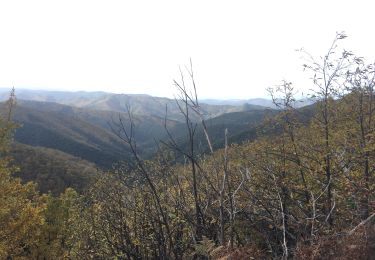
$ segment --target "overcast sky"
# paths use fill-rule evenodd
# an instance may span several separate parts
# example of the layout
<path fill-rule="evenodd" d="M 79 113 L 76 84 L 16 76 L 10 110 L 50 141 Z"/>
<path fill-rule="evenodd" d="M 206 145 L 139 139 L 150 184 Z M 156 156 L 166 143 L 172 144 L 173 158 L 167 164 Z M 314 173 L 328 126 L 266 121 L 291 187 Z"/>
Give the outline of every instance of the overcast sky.
<path fill-rule="evenodd" d="M 0 0 L 0 87 L 30 88 L 35 89 L 82 90 L 92 91 L 97 90 L 122 93 L 145 93 L 158 96 L 174 96 L 173 79 L 178 78 L 179 66 L 186 66 L 192 57 L 200 98 L 244 98 L 265 97 L 265 87 L 279 84 L 283 79 L 293 81 L 296 87 L 306 88 L 308 75 L 302 74 L 302 61 L 295 49 L 303 47 L 318 56 L 324 54 L 334 37 L 336 31 L 346 31 L 349 37 L 343 43 L 345 48 L 365 57 L 370 61 L 375 61 L 374 6 L 373 1 L 338 1 L 334 0 L 295 1 L 281 0 L 267 1 L 172 0 L 129 1 L 123 0 L 44 0 Z"/>

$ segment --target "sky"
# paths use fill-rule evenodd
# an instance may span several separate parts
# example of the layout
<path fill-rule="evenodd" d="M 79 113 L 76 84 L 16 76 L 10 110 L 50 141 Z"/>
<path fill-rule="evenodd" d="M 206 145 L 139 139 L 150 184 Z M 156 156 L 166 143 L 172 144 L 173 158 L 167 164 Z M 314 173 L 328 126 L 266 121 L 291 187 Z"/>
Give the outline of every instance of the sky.
<path fill-rule="evenodd" d="M 306 91 L 310 82 L 307 74 L 303 72 L 301 54 L 294 50 L 302 47 L 317 57 L 324 55 L 338 31 L 345 31 L 348 36 L 342 43 L 343 47 L 365 57 L 370 62 L 375 61 L 375 37 L 373 29 L 375 1 L 316 0 L 312 1 L 273 0 L 251 1 L 230 0 L 226 1 L 216 0 L 148 0 L 98 0 L 0 0 L 0 87 L 27 88 L 31 89 L 104 91 L 119 93 L 133 93 L 172 97 L 176 92 L 172 82 L 179 79 L 179 69 L 189 65 L 190 57 L 192 61 L 198 93 L 201 98 L 232 99 L 244 99 L 267 96 L 265 88 L 279 84 L 283 80 L 291 81 L 300 92 Z"/>

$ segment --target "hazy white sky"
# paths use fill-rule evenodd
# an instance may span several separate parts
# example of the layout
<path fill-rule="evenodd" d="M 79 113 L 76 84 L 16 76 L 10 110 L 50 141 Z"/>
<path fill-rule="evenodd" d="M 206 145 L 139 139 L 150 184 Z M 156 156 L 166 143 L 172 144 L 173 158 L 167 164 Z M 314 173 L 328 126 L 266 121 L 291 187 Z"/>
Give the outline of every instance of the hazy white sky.
<path fill-rule="evenodd" d="M 374 12 L 375 6 L 371 1 L 342 1 L 330 0 L 298 1 L 280 0 L 266 1 L 174 0 L 135 0 L 62 0 L 0 0 L 0 87 L 72 90 L 99 90 L 123 93 L 146 93 L 159 96 L 172 96 L 174 92 L 172 80 L 178 77 L 179 66 L 188 65 L 190 56 L 193 61 L 199 93 L 202 98 L 247 98 L 265 96 L 264 88 L 280 83 L 282 79 L 293 81 L 296 86 L 305 86 L 299 54 L 293 50 L 303 47 L 316 55 L 323 55 L 337 32 L 345 30 L 349 37 L 343 42 L 346 48 L 366 57 L 370 61 L 375 60 Z"/>

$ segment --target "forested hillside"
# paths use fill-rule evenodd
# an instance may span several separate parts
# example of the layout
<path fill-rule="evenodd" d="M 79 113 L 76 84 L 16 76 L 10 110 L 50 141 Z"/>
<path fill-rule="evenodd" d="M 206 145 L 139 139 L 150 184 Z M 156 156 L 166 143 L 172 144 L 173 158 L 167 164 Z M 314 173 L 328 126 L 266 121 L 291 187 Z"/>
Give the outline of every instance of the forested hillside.
<path fill-rule="evenodd" d="M 180 120 L 173 117 L 167 125 L 160 124 L 166 134 L 159 140 L 152 140 L 156 146 L 154 155 L 148 159 L 142 156 L 142 142 L 137 137 L 137 114 L 126 113 L 112 125 L 116 139 L 112 139 L 105 127 L 94 135 L 95 117 L 89 123 L 78 118 L 68 121 L 63 113 L 45 112 L 42 117 L 20 107 L 20 118 L 25 118 L 24 125 L 18 128 L 15 133 L 26 127 L 30 131 L 35 127 L 56 128 L 58 123 L 62 137 L 78 139 L 81 147 L 95 147 L 103 138 L 115 146 L 107 146 L 109 152 L 116 148 L 117 143 L 126 146 L 128 158 L 115 164 L 109 170 L 92 173 L 93 164 L 56 151 L 19 146 L 12 155 L 27 153 L 28 161 L 18 161 L 21 171 L 20 176 L 46 185 L 54 194 L 40 194 L 32 182 L 24 184 L 17 178 L 15 164 L 11 164 L 10 144 L 16 127 L 10 117 L 12 112 L 17 119 L 14 94 L 3 106 L 0 135 L 0 257 L 6 259 L 325 259 L 372 259 L 375 254 L 375 110 L 375 73 L 374 64 L 368 64 L 364 59 L 338 47 L 347 36 L 338 32 L 329 50 L 320 58 L 303 64 L 308 78 L 312 78 L 311 106 L 301 108 L 294 107 L 296 99 L 293 84 L 287 81 L 269 91 L 277 110 L 238 111 L 207 120 L 205 108 L 201 107 L 195 91 L 189 91 L 184 87 L 180 87 Z M 67 189 L 61 193 L 61 187 L 54 189 L 43 179 L 45 167 L 53 167 L 51 177 L 60 179 Z M 74 161 L 73 172 L 66 172 L 64 166 L 58 166 L 65 160 Z M 53 158 L 47 163 L 33 164 L 35 158 Z M 96 175 L 85 188 L 80 186 L 90 174 Z M 195 85 L 191 70 L 187 69 L 188 79 Z M 65 175 L 74 183 L 79 180 L 76 184 L 66 184 Z"/>
<path fill-rule="evenodd" d="M 32 146 L 44 147 L 58 150 L 89 161 L 104 169 L 110 169 L 113 164 L 121 160 L 128 160 L 130 156 L 129 149 L 118 136 L 118 124 L 120 118 L 126 129 L 130 127 L 129 113 L 125 112 L 81 108 L 50 102 L 18 100 L 13 112 L 13 120 L 21 126 L 15 132 L 15 140 L 20 143 Z M 165 113 L 161 112 L 162 106 L 147 115 L 143 110 L 148 110 L 147 106 L 142 107 L 142 111 L 135 110 L 130 106 L 134 130 L 134 138 L 137 142 L 139 152 L 146 158 L 152 158 L 157 150 L 156 143 L 167 138 L 166 128 L 184 143 L 186 137 L 183 131 L 184 123 L 180 120 L 165 118 Z M 243 112 L 228 113 L 206 121 L 212 135 L 221 134 L 226 126 L 230 129 L 231 136 L 241 132 L 250 132 L 253 125 L 261 123 L 267 110 L 250 107 L 230 107 L 234 110 L 243 110 Z M 242 113 L 246 119 L 239 124 L 233 118 L 239 117 Z M 221 111 L 222 107 L 218 106 L 209 106 L 216 110 Z M 173 113 L 178 113 L 176 106 Z M 222 147 L 222 142 L 215 147 Z M 124 111 L 127 104 L 123 103 Z M 197 115 L 193 120 L 198 120 Z"/>
<path fill-rule="evenodd" d="M 124 158 L 128 158 L 127 149 L 119 139 L 112 132 L 94 125 L 75 116 L 70 116 L 63 113 L 55 112 L 48 109 L 43 110 L 39 109 L 32 109 L 19 105 L 14 108 L 14 121 L 22 126 L 15 131 L 15 139 L 21 143 L 34 146 L 40 146 L 59 150 L 82 158 L 89 161 L 94 162 L 99 166 L 103 167 L 110 168 L 113 163 Z"/>
<path fill-rule="evenodd" d="M 18 168 L 18 169 L 14 176 L 21 178 L 24 183 L 32 181 L 37 184 L 37 189 L 42 193 L 51 193 L 56 196 L 64 192 L 68 187 L 73 188 L 80 193 L 84 192 L 94 181 L 98 174 L 97 166 L 92 163 L 62 152 L 58 150 L 40 147 L 34 147 L 17 143 L 11 146 L 10 156 L 13 158 L 11 164 Z"/>

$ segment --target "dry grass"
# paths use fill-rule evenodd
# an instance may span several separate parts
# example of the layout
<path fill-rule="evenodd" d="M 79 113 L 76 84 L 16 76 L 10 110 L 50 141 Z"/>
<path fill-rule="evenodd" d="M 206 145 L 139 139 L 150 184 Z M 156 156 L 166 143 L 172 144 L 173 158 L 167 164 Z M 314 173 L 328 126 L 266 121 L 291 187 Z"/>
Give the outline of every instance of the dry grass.
<path fill-rule="evenodd" d="M 234 248 L 233 251 L 226 247 L 221 246 L 212 251 L 211 255 L 212 259 L 223 260 L 236 260 L 263 259 L 267 259 L 266 253 L 250 245 L 249 245 L 245 247 Z"/>
<path fill-rule="evenodd" d="M 350 234 L 349 233 L 327 237 L 320 238 L 317 242 L 312 245 L 299 245 L 296 250 L 295 259 L 309 259 L 313 260 L 318 259 L 350 260 L 354 259 L 375 260 L 375 224 L 368 224 L 360 227 L 354 232 Z"/>

